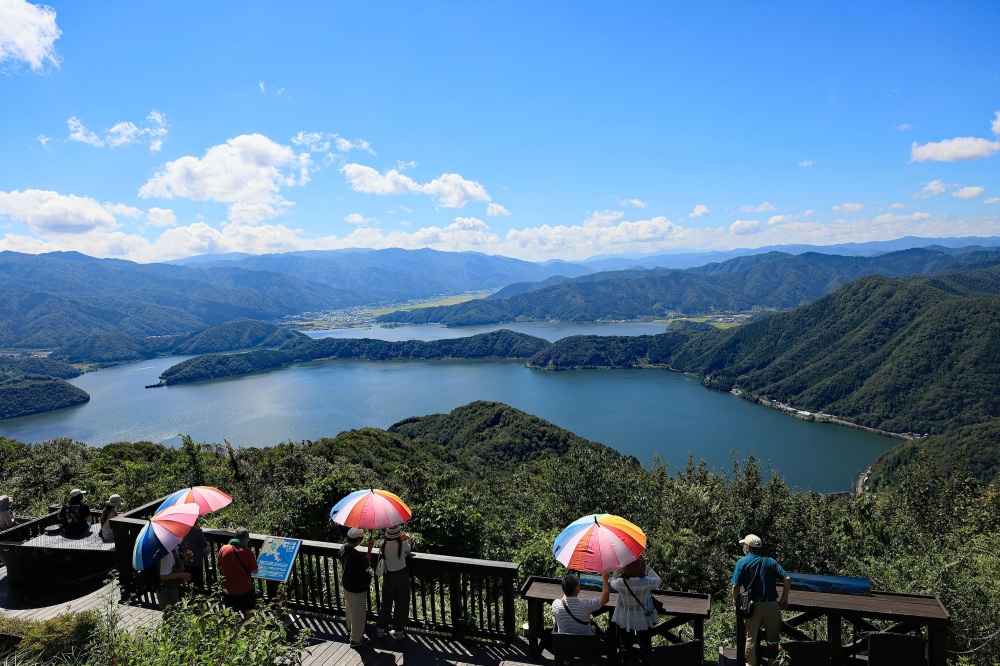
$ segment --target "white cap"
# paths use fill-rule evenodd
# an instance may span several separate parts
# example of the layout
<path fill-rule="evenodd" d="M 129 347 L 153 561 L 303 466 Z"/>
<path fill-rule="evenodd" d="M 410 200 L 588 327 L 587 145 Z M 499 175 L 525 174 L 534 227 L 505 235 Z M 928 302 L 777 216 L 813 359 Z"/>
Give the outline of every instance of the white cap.
<path fill-rule="evenodd" d="M 87 494 L 86 493 L 86 491 L 78 488 L 71 490 L 69 495 L 70 497 L 71 498 L 83 495 Z"/>
<path fill-rule="evenodd" d="M 353 540 L 362 538 L 365 534 L 364 531 L 358 528 L 351 528 L 348 532 L 348 539 Z"/>
<path fill-rule="evenodd" d="M 748 534 L 738 542 L 742 545 L 746 545 L 752 548 L 762 548 L 762 539 L 758 536 L 754 534 Z"/>

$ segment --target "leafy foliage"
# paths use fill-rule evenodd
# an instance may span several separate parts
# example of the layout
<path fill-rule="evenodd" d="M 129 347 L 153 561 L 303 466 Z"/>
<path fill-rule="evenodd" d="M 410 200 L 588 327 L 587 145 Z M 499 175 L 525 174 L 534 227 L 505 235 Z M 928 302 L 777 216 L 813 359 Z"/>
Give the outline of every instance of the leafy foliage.
<path fill-rule="evenodd" d="M 30 375 L 0 382 L 0 419 L 10 418 L 54 410 L 79 404 L 89 401 L 90 397 L 86 392 L 60 379 L 36 375 Z"/>
<path fill-rule="evenodd" d="M 870 577 L 874 589 L 939 596 L 952 615 L 951 650 L 977 649 L 969 663 L 988 665 L 1000 659 L 1000 640 L 988 636 L 1000 626 L 1000 561 L 994 545 L 1000 537 L 1000 491 L 978 484 L 962 460 L 947 469 L 920 452 L 896 468 L 897 486 L 850 500 L 792 491 L 757 458 L 734 459 L 730 471 L 719 475 L 693 459 L 674 472 L 658 461 L 649 467 L 510 407 L 493 403 L 473 403 L 447 414 L 407 420 L 386 431 L 369 428 L 341 433 L 333 438 L 254 449 L 198 444 L 188 438 L 178 450 L 147 443 L 120 443 L 97 450 L 64 439 L 31 445 L 0 439 L 0 487 L 12 489 L 24 511 L 62 500 L 68 487 L 81 486 L 97 496 L 118 491 L 132 507 L 197 481 L 227 490 L 236 500 L 228 508 L 207 517 L 208 527 L 248 526 L 254 532 L 341 542 L 346 530 L 328 520 L 329 507 L 350 491 L 379 486 L 403 496 L 415 513 L 408 526 L 418 551 L 520 562 L 522 575 L 563 573 L 551 556 L 551 541 L 566 524 L 587 513 L 612 512 L 636 522 L 648 536 L 647 559 L 661 576 L 664 588 L 705 592 L 726 600 L 732 567 L 739 554 L 738 538 L 749 531 L 763 536 L 766 551 L 790 571 Z M 253 638 L 228 632 L 225 622 L 205 618 L 200 628 L 186 615 L 141 644 L 128 645 L 140 655 L 152 644 L 163 652 L 184 649 L 181 643 L 219 634 L 239 643 Z M 732 639 L 732 615 L 723 601 L 705 627 L 711 640 Z"/>

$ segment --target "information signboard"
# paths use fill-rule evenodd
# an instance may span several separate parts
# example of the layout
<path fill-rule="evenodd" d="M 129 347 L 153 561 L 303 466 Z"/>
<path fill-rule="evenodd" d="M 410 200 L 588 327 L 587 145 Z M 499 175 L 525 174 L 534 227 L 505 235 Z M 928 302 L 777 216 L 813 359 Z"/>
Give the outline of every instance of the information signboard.
<path fill-rule="evenodd" d="M 300 540 L 275 537 L 269 537 L 263 542 L 257 562 L 259 570 L 252 577 L 259 579 L 287 582 L 290 575 L 295 558 L 301 544 Z"/>

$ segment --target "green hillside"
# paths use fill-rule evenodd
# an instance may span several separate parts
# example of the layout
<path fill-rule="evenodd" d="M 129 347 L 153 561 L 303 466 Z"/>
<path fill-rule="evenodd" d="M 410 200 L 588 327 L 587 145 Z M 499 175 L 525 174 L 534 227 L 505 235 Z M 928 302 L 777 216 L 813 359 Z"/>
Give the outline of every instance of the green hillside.
<path fill-rule="evenodd" d="M 167 385 L 246 374 L 267 369 L 274 369 L 290 363 L 326 359 L 352 359 L 378 361 L 411 359 L 430 360 L 453 359 L 527 359 L 549 344 L 546 340 L 527 335 L 502 330 L 463 338 L 428 341 L 386 341 L 370 339 L 347 339 L 333 338 L 311 339 L 304 336 L 292 340 L 280 350 L 261 350 L 229 355 L 211 354 L 188 359 L 165 370 L 160 377 Z"/>
<path fill-rule="evenodd" d="M 866 426 L 896 432 L 940 433 L 959 427 L 983 423 L 1000 417 L 1000 400 L 996 380 L 1000 373 L 1000 298 L 982 296 L 987 293 L 999 294 L 996 268 L 951 276 L 902 280 L 876 276 L 864 277 L 809 305 L 736 328 L 714 332 L 671 331 L 657 336 L 623 337 L 576 336 L 556 342 L 530 359 L 530 366 L 551 369 L 583 367 L 664 367 L 700 375 L 707 386 L 721 390 L 738 389 L 749 397 L 764 397 L 804 410 L 829 413 Z"/>
<path fill-rule="evenodd" d="M 60 409 L 90 401 L 89 394 L 61 379 L 39 375 L 24 375 L 14 378 L 0 381 L 0 420 Z"/>
<path fill-rule="evenodd" d="M 932 249 L 914 249 L 872 257 L 848 257 L 815 253 L 792 255 L 777 252 L 736 258 L 722 263 L 684 270 L 659 269 L 618 271 L 584 276 L 528 291 L 522 284 L 515 295 L 505 298 L 470 301 L 450 306 L 391 313 L 379 317 L 379 321 L 416 324 L 437 323 L 453 326 L 479 325 L 517 321 L 547 321 L 584 322 L 666 318 L 680 313 L 743 312 L 756 308 L 791 309 L 812 301 L 860 277 L 871 274 L 895 276 L 926 275 L 997 265 L 1000 261 L 1000 250 L 979 250 L 956 254 Z"/>

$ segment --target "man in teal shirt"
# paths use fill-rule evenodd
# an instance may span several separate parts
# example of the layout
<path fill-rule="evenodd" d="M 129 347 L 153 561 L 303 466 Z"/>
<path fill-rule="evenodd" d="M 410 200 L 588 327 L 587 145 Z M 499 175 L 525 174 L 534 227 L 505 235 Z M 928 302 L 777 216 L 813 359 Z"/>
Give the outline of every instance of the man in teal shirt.
<path fill-rule="evenodd" d="M 754 606 L 754 614 L 745 620 L 746 634 L 746 661 L 749 666 L 757 666 L 757 636 L 759 629 L 763 624 L 768 642 L 774 642 L 779 638 L 781 622 L 781 610 L 787 607 L 791 580 L 788 575 L 776 560 L 761 556 L 762 539 L 753 533 L 740 540 L 745 555 L 736 563 L 732 577 L 732 593 L 734 606 L 742 588 L 750 591 Z M 782 594 L 779 603 L 776 586 L 779 578 L 783 580 Z"/>

